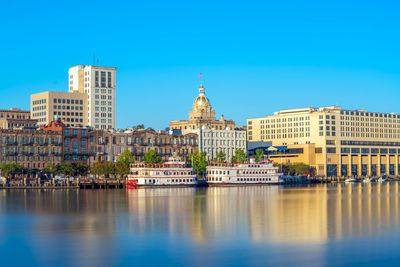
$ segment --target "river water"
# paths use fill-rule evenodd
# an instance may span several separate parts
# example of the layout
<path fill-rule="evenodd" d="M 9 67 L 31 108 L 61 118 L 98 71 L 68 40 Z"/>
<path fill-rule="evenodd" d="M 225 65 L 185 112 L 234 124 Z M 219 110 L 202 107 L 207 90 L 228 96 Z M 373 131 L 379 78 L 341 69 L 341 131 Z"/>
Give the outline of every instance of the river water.
<path fill-rule="evenodd" d="M 388 183 L 358 184 L 333 184 L 296 187 L 266 186 L 203 188 L 185 188 L 106 190 L 0 190 L 0 246 L 1 266 L 155 266 L 312 266 L 397 265 L 400 261 L 400 201 L 399 182 Z"/>

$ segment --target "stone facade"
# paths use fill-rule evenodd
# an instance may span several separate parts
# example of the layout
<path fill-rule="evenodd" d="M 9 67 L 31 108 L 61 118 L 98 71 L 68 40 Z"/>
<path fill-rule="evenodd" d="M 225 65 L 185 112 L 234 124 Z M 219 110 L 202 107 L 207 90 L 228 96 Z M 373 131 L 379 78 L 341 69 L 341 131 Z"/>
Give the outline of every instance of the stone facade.
<path fill-rule="evenodd" d="M 197 142 L 198 138 L 197 134 L 192 133 L 184 135 L 175 135 L 163 134 L 148 130 L 144 130 L 120 132 L 112 132 L 99 130 L 90 132 L 89 131 L 90 154 L 91 154 L 90 163 L 103 160 L 115 162 L 123 150 L 129 150 L 135 154 L 136 161 L 142 161 L 145 153 L 152 149 L 158 152 L 164 161 L 170 156 L 174 154 L 185 158 L 190 154 L 195 152 L 198 146 Z"/>

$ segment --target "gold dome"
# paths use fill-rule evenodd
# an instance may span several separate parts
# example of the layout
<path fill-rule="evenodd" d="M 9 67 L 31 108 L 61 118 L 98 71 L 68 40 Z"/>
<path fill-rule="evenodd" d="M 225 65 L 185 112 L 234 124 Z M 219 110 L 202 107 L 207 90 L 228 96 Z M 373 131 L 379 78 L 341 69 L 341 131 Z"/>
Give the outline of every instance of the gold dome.
<path fill-rule="evenodd" d="M 209 101 L 207 97 L 203 95 L 199 95 L 195 100 L 194 103 L 195 105 L 199 106 L 206 105 L 204 104 L 209 103 Z"/>

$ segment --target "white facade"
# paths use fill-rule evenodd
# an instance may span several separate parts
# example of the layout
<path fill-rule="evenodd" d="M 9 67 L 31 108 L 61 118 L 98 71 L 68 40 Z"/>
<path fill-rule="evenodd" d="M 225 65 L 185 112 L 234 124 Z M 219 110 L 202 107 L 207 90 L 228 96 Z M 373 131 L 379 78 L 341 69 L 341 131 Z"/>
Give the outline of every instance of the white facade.
<path fill-rule="evenodd" d="M 236 150 L 241 149 L 246 153 L 246 131 L 240 130 L 230 130 L 229 127 L 224 130 L 206 129 L 204 128 L 196 131 L 199 137 L 199 148 L 201 152 L 206 152 L 208 160 L 212 160 L 216 157 L 216 153 L 220 151 L 225 152 L 227 162 L 231 162 Z"/>
<path fill-rule="evenodd" d="M 111 67 L 105 67 L 89 65 L 77 65 L 70 68 L 68 72 L 69 76 L 69 92 L 78 91 L 82 93 L 86 93 L 88 96 L 88 125 L 89 125 L 97 129 L 116 129 L 116 72 L 117 68 Z"/>

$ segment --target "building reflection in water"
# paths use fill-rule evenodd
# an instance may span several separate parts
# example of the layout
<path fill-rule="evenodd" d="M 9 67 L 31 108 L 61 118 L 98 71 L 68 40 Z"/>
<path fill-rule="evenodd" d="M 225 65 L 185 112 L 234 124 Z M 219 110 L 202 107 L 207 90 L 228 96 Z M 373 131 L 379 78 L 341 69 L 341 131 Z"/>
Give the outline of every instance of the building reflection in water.
<path fill-rule="evenodd" d="M 23 236 L 34 254 L 38 263 L 46 265 L 53 265 L 52 261 L 61 258 L 63 254 L 70 253 L 71 257 L 66 259 L 75 264 L 75 260 L 79 257 L 81 265 L 95 265 L 99 266 L 105 263 L 104 258 L 95 256 L 102 253 L 109 255 L 111 259 L 114 252 L 112 242 L 108 243 L 102 240 L 112 241 L 116 233 L 116 223 L 119 219 L 116 214 L 126 213 L 127 199 L 125 191 L 85 190 L 59 190 L 0 190 L 0 213 L 14 219 L 10 220 L 16 222 L 12 225 L 0 223 L 0 236 Z"/>
<path fill-rule="evenodd" d="M 387 228 L 399 224 L 399 185 L 396 181 L 392 183 L 356 184 L 336 184 L 301 187 L 260 186 L 242 187 L 217 187 L 193 189 L 184 188 L 152 189 L 140 189 L 127 191 L 129 201 L 130 231 L 145 235 L 151 232 L 161 232 L 172 237 L 186 235 L 197 242 L 206 242 L 218 240 L 236 240 L 240 237 L 256 242 L 291 243 L 303 243 L 314 244 L 325 243 L 329 240 L 346 238 L 377 233 L 391 230 Z"/>

